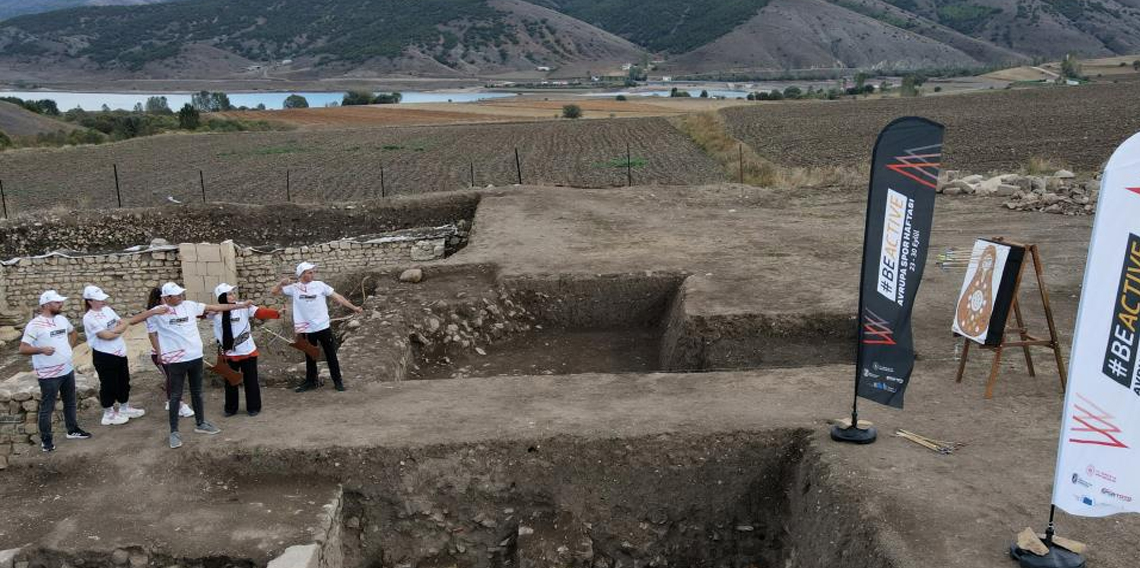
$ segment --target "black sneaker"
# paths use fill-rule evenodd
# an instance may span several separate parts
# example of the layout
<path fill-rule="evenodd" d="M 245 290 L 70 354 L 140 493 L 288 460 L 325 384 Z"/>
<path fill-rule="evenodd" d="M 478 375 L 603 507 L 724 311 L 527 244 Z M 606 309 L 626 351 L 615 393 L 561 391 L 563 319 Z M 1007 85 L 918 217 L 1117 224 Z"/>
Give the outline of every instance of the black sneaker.
<path fill-rule="evenodd" d="M 316 389 L 317 387 L 316 383 L 308 382 L 304 382 L 298 386 L 294 390 L 294 392 L 300 393 Z"/>
<path fill-rule="evenodd" d="M 336 391 L 343 392 L 347 389 L 346 388 L 342 382 L 337 382 L 339 383 L 335 383 L 334 387 Z"/>
<path fill-rule="evenodd" d="M 92 437 L 91 434 L 81 429 L 77 428 L 76 430 L 70 431 L 66 434 L 66 439 L 88 439 Z"/>
<path fill-rule="evenodd" d="M 236 412 L 225 411 L 223 414 L 224 417 L 231 417 L 237 414 L 236 413 Z"/>
<path fill-rule="evenodd" d="M 248 416 L 253 417 L 255 417 L 259 415 L 260 411 L 249 411 L 248 414 Z"/>
<path fill-rule="evenodd" d="M 41 441 L 41 448 L 42 452 L 52 452 L 56 450 L 56 447 L 52 441 L 48 440 Z"/>

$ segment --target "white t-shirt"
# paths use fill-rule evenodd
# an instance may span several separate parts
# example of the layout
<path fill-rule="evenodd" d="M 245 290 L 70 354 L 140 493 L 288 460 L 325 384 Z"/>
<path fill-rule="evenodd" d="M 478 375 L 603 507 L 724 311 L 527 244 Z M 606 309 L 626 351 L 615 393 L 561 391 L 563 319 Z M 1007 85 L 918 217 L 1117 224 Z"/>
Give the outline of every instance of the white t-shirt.
<path fill-rule="evenodd" d="M 38 314 L 26 325 L 21 341 L 35 347 L 52 347 L 56 350 L 52 355 L 36 354 L 32 356 L 32 365 L 39 379 L 45 379 L 58 377 L 66 375 L 74 370 L 72 363 L 72 350 L 68 335 L 75 329 L 65 316 L 57 315 L 53 318 L 48 318 Z"/>
<path fill-rule="evenodd" d="M 255 305 L 247 308 L 234 310 L 229 312 L 231 319 L 230 323 L 233 333 L 234 344 L 232 349 L 225 352 L 225 356 L 243 356 L 251 354 L 257 349 L 252 334 L 251 320 L 255 315 L 258 309 Z M 219 345 L 223 343 L 223 335 L 224 313 L 212 313 L 208 316 L 213 320 L 214 335 Z"/>
<path fill-rule="evenodd" d="M 154 322 L 154 316 L 145 320 L 144 324 L 148 335 L 152 333 L 157 333 L 157 328 Z M 156 354 L 152 343 L 150 352 L 152 356 Z"/>
<path fill-rule="evenodd" d="M 121 320 L 113 309 L 106 305 L 100 310 L 88 310 L 83 318 L 83 324 L 88 344 L 92 350 L 122 357 L 126 356 L 126 344 L 121 335 L 110 340 L 99 338 L 97 334 L 102 331 L 109 331 L 118 326 Z"/>
<path fill-rule="evenodd" d="M 153 326 L 148 325 L 148 331 L 157 331 L 159 346 L 161 350 L 160 361 L 165 364 L 193 361 L 203 356 L 203 346 L 196 319 L 204 313 L 205 305 L 194 301 L 184 300 L 177 306 L 167 306 L 167 313 L 149 317 L 147 321 L 153 322 Z"/>
<path fill-rule="evenodd" d="M 334 293 L 334 289 L 330 286 L 321 281 L 313 281 L 307 284 L 299 283 L 290 284 L 282 288 L 282 292 L 287 296 L 292 297 L 293 317 L 295 332 L 300 333 L 314 333 L 329 328 L 330 320 L 326 298 Z"/>

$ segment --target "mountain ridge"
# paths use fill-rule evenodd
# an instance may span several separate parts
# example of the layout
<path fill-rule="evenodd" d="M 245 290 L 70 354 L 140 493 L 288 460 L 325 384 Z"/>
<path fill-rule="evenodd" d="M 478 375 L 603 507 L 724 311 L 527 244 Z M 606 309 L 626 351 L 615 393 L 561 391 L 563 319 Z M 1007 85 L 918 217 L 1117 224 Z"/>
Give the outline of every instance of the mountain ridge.
<path fill-rule="evenodd" d="M 1075 52 L 1092 57 L 1140 52 L 1140 0 L 725 0 L 712 6 L 697 0 L 416 0 L 282 0 L 267 4 L 211 0 L 36 0 L 40 2 L 132 2 L 146 5 L 72 8 L 0 21 L 0 71 L 15 77 L 67 72 L 104 78 L 248 78 L 272 74 L 278 78 L 380 77 L 399 74 L 434 77 L 492 77 L 541 72 L 563 77 L 622 73 L 622 66 L 660 57 L 659 73 L 677 75 L 720 72 L 831 68 L 906 69 L 1008 65 Z"/>

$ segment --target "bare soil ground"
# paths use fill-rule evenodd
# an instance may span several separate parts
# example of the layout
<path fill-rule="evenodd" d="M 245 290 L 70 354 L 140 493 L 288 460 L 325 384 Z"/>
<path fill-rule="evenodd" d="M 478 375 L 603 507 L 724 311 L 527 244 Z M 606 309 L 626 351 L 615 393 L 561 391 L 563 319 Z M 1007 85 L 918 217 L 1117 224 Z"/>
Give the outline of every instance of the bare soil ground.
<path fill-rule="evenodd" d="M 1044 158 L 1082 172 L 1097 171 L 1116 146 L 1140 128 L 1140 116 L 1132 111 L 1140 86 L 1130 83 L 1112 84 L 985 92 L 948 97 L 769 104 L 723 110 L 732 134 L 751 146 L 761 155 L 780 164 L 797 166 L 856 165 L 867 161 L 877 133 L 894 118 L 911 115 L 925 116 L 946 125 L 945 167 L 977 172 L 1020 168 L 1032 157 Z"/>
<path fill-rule="evenodd" d="M 626 185 L 626 146 L 632 154 L 634 183 L 686 184 L 722 181 L 721 168 L 663 119 L 649 118 L 607 121 L 580 121 L 298 132 L 255 132 L 201 135 L 166 135 L 99 146 L 4 152 L 0 157 L 10 212 L 63 206 L 108 207 L 115 203 L 115 164 L 125 206 L 162 205 L 174 199 L 184 203 L 203 199 L 199 173 L 201 169 L 208 201 L 272 203 L 286 200 L 287 184 L 293 202 L 321 202 L 378 197 L 384 189 L 389 196 L 468 188 L 473 174 L 475 186 L 517 184 L 515 148 L 520 156 L 523 182 L 584 187 L 606 187 Z"/>
<path fill-rule="evenodd" d="M 643 467 L 669 472 L 680 456 L 655 444 L 674 437 L 714 436 L 719 440 L 737 440 L 733 433 L 805 428 L 831 486 L 847 488 L 875 541 L 849 541 L 860 556 L 864 543 L 895 566 L 1007 567 L 1006 544 L 1023 526 L 1041 527 L 1047 515 L 1061 404 L 1055 372 L 1044 352 L 1038 352 L 1038 378 L 1027 377 L 1021 358 L 1008 357 L 993 400 L 981 398 L 988 356 L 972 358 L 964 384 L 954 384 L 953 341 L 948 327 L 963 274 L 957 269 L 942 271 L 930 262 L 913 318 L 919 356 L 905 411 L 861 404 L 863 416 L 878 423 L 882 437 L 870 447 L 841 446 L 826 440 L 826 420 L 848 412 L 853 368 L 846 365 L 710 373 L 592 374 L 363 383 L 358 377 L 346 394 L 326 389 L 301 395 L 267 388 L 264 414 L 216 420 L 226 432 L 216 437 L 189 436 L 187 446 L 175 453 L 165 447 L 164 419 L 156 413 L 119 429 L 94 427 L 97 438 L 86 442 L 64 441 L 56 454 L 20 457 L 6 473 L 0 548 L 42 540 L 41 524 L 64 525 L 57 546 L 98 548 L 139 541 L 161 550 L 171 549 L 171 539 L 159 531 L 88 542 L 92 527 L 62 523 L 76 509 L 94 505 L 89 493 L 112 462 L 119 478 L 139 483 L 106 484 L 98 499 L 102 526 L 129 521 L 138 500 L 162 511 L 174 503 L 161 493 L 136 491 L 146 480 L 202 472 L 206 479 L 239 471 L 252 478 L 277 471 L 300 471 L 315 484 L 346 483 L 386 490 L 417 485 L 431 496 L 481 486 L 466 473 L 467 461 L 446 458 L 471 450 L 474 460 L 502 446 L 519 448 L 510 470 L 529 471 L 530 463 L 564 463 L 565 456 L 545 457 L 543 448 L 584 448 L 551 440 L 562 437 L 624 446 Z M 691 275 L 682 286 L 690 315 L 762 314 L 792 318 L 821 312 L 854 311 L 864 199 L 861 188 L 811 192 L 777 192 L 728 185 L 687 188 L 646 187 L 568 192 L 536 188 L 495 190 L 482 199 L 471 244 L 442 265 L 494 263 L 501 277 L 562 274 L 583 276 L 678 271 Z M 938 198 L 931 255 L 950 247 L 964 251 L 976 237 L 999 234 L 1040 245 L 1064 345 L 1069 344 L 1091 218 L 1008 212 L 995 200 Z M 1061 533 L 1091 544 L 1090 563 L 1107 568 L 1133 567 L 1140 517 L 1078 519 L 1059 516 Z M 952 456 L 939 455 L 890 435 L 897 427 L 968 444 Z M 374 358 L 361 349 L 348 349 L 344 365 L 350 377 L 378 372 Z M 213 521 L 210 533 L 236 534 L 259 522 L 238 514 Z M 608 463 L 557 470 L 560 482 L 602 482 L 590 472 Z M 209 534 L 180 535 L 177 546 L 222 551 Z M 835 539 L 848 516 L 822 520 L 821 544 Z M 201 494 L 195 507 L 210 510 L 226 502 L 224 494 Z M 395 293 L 369 299 L 367 310 L 394 309 Z M 162 408 L 153 386 L 139 389 L 142 406 Z M 304 539 L 288 537 L 260 544 L 272 552 Z M 1043 325 L 1028 289 L 1026 295 L 1031 328 Z M 206 416 L 217 417 L 221 393 L 210 391 Z M 391 506 L 416 508 L 424 504 L 411 501 Z M 440 290 L 454 296 L 457 282 Z M 423 478 L 420 473 L 433 464 L 436 472 Z"/>

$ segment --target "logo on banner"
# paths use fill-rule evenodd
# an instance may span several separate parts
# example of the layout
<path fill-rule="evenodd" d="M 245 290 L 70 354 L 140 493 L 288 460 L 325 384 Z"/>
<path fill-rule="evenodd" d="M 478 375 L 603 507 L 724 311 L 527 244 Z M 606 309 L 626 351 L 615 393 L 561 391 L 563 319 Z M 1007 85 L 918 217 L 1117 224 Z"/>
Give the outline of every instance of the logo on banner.
<path fill-rule="evenodd" d="M 1131 187 L 1127 188 L 1124 189 L 1126 189 L 1139 195 L 1140 195 L 1140 187 Z"/>
<path fill-rule="evenodd" d="M 864 308 L 863 337 L 862 341 L 864 344 L 879 345 L 895 345 L 894 333 L 889 326 L 889 322 L 869 309 Z"/>
<path fill-rule="evenodd" d="M 931 189 L 936 189 L 940 168 L 941 144 L 922 147 L 906 150 L 906 155 L 894 157 L 895 163 L 887 164 L 885 168 L 907 177 Z"/>
<path fill-rule="evenodd" d="M 1116 418 L 1082 395 L 1074 393 L 1081 402 L 1074 402 L 1072 419 L 1075 423 L 1070 429 L 1074 437 L 1069 438 L 1069 442 L 1126 449 L 1129 447 L 1115 436 L 1123 432 L 1113 421 Z"/>
<path fill-rule="evenodd" d="M 1140 332 L 1138 324 L 1140 317 L 1140 237 L 1134 234 L 1129 234 L 1123 266 L 1120 272 L 1117 295 L 1113 297 L 1114 303 L 1108 342 L 1101 371 L 1110 378 L 1140 397 Z"/>

